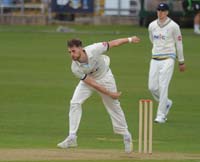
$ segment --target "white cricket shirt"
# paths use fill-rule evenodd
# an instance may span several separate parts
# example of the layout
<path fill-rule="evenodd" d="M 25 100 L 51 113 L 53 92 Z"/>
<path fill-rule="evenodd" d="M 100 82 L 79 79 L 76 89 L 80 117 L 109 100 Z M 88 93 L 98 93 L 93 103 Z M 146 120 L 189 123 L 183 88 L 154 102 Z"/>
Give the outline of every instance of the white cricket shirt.
<path fill-rule="evenodd" d="M 107 42 L 99 42 L 101 43 L 96 43 L 85 47 L 84 49 L 88 58 L 88 63 L 81 63 L 77 61 L 72 61 L 71 69 L 75 76 L 81 79 L 83 79 L 88 75 L 92 77 L 92 78 L 99 79 L 104 76 L 104 74 L 108 71 L 109 67 L 109 64 L 110 60 L 108 56 L 102 55 L 104 53 L 108 50 L 109 46 Z"/>
<path fill-rule="evenodd" d="M 170 57 L 175 59 L 178 58 L 178 60 L 180 63 L 184 62 L 183 50 L 182 39 L 181 31 L 180 30 L 179 25 L 169 18 L 168 17 L 164 24 L 160 25 L 158 19 L 150 23 L 148 28 L 149 32 L 149 36 L 152 43 L 153 43 L 152 54 L 152 58 L 162 59 L 164 58 L 168 58 Z"/>

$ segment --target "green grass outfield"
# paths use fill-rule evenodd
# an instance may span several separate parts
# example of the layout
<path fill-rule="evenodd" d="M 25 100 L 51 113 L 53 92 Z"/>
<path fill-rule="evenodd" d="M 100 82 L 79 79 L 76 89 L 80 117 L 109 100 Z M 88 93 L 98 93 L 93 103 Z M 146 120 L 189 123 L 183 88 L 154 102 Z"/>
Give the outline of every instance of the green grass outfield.
<path fill-rule="evenodd" d="M 134 150 L 137 151 L 138 127 L 138 101 L 142 98 L 152 98 L 147 88 L 147 84 L 150 56 L 151 58 L 151 46 L 146 28 L 127 26 L 67 26 L 75 31 L 68 33 L 60 33 L 56 32 L 57 26 L 37 27 L 39 26 L 0 26 L 0 149 L 56 149 L 56 144 L 66 137 L 68 130 L 68 116 L 69 102 L 78 81 L 71 72 L 71 61 L 66 48 L 66 40 L 75 37 L 81 38 L 85 45 L 95 42 L 102 41 L 107 41 L 112 39 L 134 35 L 139 36 L 142 40 L 140 44 L 128 44 L 111 49 L 107 54 L 111 57 L 111 67 L 116 79 L 119 90 L 123 92 L 120 99 L 129 127 L 134 139 Z M 192 29 L 182 29 L 185 58 L 187 67 L 186 72 L 180 74 L 177 64 L 176 65 L 172 81 L 170 87 L 169 96 L 174 102 L 166 124 L 153 124 L 153 152 L 189 153 L 194 154 L 200 154 L 200 78 L 200 36 L 194 35 Z M 113 134 L 111 122 L 99 96 L 95 94 L 83 105 L 83 114 L 78 135 L 78 149 L 98 149 L 102 150 L 107 149 L 123 151 L 123 144 L 121 136 Z M 183 160 L 186 161 L 199 161 L 197 160 Z M 156 113 L 156 107 L 153 112 Z M 177 160 L 171 160 L 173 162 Z"/>

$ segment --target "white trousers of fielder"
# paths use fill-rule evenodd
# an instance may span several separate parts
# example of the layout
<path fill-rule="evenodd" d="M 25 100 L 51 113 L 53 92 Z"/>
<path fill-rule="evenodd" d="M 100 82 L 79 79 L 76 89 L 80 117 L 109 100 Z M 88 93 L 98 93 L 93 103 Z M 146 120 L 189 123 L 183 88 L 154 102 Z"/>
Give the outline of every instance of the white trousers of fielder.
<path fill-rule="evenodd" d="M 152 59 L 150 63 L 148 87 L 152 94 L 155 100 L 159 102 L 157 112 L 157 117 L 165 118 L 166 116 L 166 106 L 169 99 L 168 98 L 168 90 L 171 79 L 173 74 L 174 68 L 175 60 L 171 58 L 164 60 L 156 60 Z"/>
<path fill-rule="evenodd" d="M 80 81 L 75 90 L 72 98 L 70 103 L 69 122 L 69 134 L 76 134 L 78 130 L 82 114 L 82 109 L 81 105 L 85 102 L 84 101 L 90 97 L 93 91 L 97 91 L 95 89 L 89 86 L 85 83 L 82 81 Z M 127 125 L 124 114 L 121 108 L 119 100 L 115 100 L 110 97 L 99 92 L 98 92 L 100 95 L 108 113 L 110 116 L 112 123 L 114 132 L 122 135 L 129 134 Z M 105 75 L 103 78 L 97 80 L 95 81 L 107 88 L 108 90 L 113 91 L 117 91 L 115 80 L 111 71 L 110 69 Z M 93 115 L 97 115 L 99 114 L 95 114 Z"/>

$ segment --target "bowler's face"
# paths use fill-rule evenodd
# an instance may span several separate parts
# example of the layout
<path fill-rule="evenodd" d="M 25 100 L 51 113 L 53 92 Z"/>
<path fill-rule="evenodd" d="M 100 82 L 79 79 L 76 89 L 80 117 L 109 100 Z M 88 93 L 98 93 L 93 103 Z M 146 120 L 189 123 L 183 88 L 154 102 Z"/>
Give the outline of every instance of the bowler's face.
<path fill-rule="evenodd" d="M 168 14 L 168 11 L 157 10 L 157 15 L 158 19 L 162 20 L 166 18 Z"/>
<path fill-rule="evenodd" d="M 73 46 L 74 47 L 69 47 L 68 50 L 69 53 L 72 59 L 72 60 L 77 61 L 80 59 L 81 55 L 81 50 L 83 50 L 79 47 Z"/>

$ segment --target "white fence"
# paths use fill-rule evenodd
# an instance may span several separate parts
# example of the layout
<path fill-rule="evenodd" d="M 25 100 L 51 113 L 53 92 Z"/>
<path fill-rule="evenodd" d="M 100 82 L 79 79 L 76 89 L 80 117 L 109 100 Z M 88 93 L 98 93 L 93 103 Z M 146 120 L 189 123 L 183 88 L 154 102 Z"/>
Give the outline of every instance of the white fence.
<path fill-rule="evenodd" d="M 140 4 L 140 0 L 105 0 L 104 13 L 104 15 L 110 15 L 127 16 L 137 16 L 139 12 L 141 7 Z"/>
<path fill-rule="evenodd" d="M 19 20 L 21 15 L 22 19 L 26 19 L 26 20 L 22 22 L 28 22 L 28 16 L 35 19 L 36 21 L 36 17 L 40 18 L 43 17 L 42 19 L 48 22 L 44 22 L 46 23 L 50 23 L 54 21 L 55 20 L 59 20 L 54 18 L 57 13 L 52 13 L 51 8 L 51 0 L 0 0 L 0 18 L 1 24 L 5 20 L 6 20 L 6 24 L 10 18 L 11 17 L 13 23 L 17 23 L 16 22 L 14 17 L 16 16 Z M 86 18 L 95 19 L 95 16 L 104 16 L 102 17 L 116 16 L 120 19 L 122 19 L 122 17 L 131 17 L 129 18 L 135 17 L 133 18 L 138 17 L 141 6 L 140 5 L 140 0 L 104 0 L 103 6 L 102 4 L 102 0 L 94 0 L 94 13 L 87 15 L 88 14 L 83 14 L 82 18 Z M 77 19 L 81 17 L 80 13 L 76 14 L 75 12 L 74 16 L 76 20 L 77 17 Z M 72 15 L 71 14 L 73 13 L 70 13 L 66 11 L 65 15 L 66 14 Z"/>

